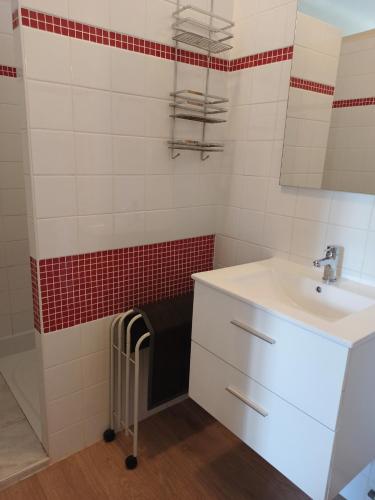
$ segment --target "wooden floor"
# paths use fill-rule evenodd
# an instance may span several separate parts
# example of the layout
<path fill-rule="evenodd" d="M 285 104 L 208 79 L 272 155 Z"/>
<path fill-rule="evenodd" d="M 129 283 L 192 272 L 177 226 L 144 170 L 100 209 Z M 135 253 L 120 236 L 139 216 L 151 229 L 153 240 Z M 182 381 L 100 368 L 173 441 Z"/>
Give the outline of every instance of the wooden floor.
<path fill-rule="evenodd" d="M 70 457 L 48 468 L 0 493 L 0 500 L 115 500 L 120 499 L 153 500 L 217 499 L 250 500 L 305 500 L 309 498 L 299 490 L 192 401 L 188 400 L 143 422 L 140 429 L 140 441 L 141 456 L 138 468 L 132 472 L 124 469 L 124 457 L 131 452 L 129 441 L 122 436 L 109 445 L 101 442 Z"/>

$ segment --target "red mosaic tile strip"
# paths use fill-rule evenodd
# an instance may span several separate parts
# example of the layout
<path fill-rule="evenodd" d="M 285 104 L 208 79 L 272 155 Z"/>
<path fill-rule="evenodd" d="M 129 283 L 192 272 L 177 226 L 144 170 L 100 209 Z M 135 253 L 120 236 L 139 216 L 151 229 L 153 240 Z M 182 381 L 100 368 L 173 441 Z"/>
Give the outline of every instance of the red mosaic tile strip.
<path fill-rule="evenodd" d="M 21 8 L 21 13 L 22 25 L 41 30 L 73 38 L 89 41 L 93 43 L 101 44 L 157 57 L 165 59 L 174 60 L 197 66 L 208 67 L 226 72 L 229 61 L 214 57 L 209 58 L 205 55 L 186 50 L 180 49 L 176 51 L 175 47 L 147 40 L 137 37 L 109 30 L 68 19 L 55 16 L 25 8 Z"/>
<path fill-rule="evenodd" d="M 370 106 L 375 105 L 375 97 L 368 97 L 366 98 L 359 98 L 343 100 L 337 100 L 333 102 L 333 107 L 336 108 L 346 108 L 351 107 L 366 106 Z"/>
<path fill-rule="evenodd" d="M 330 85 L 325 84 L 311 81 L 302 79 L 301 78 L 291 77 L 290 86 L 292 87 L 323 94 L 330 95 L 334 95 L 335 87 Z"/>
<path fill-rule="evenodd" d="M 229 71 L 236 71 L 259 66 L 273 63 L 280 62 L 292 59 L 293 55 L 293 46 L 281 48 L 243 57 L 230 61 Z"/>
<path fill-rule="evenodd" d="M 291 59 L 293 55 L 293 46 L 273 50 L 236 59 L 232 61 L 216 57 L 212 57 L 191 51 L 182 49 L 176 51 L 175 47 L 98 27 L 25 8 L 21 8 L 21 19 L 22 25 L 61 35 L 88 41 L 95 43 L 107 45 L 122 49 L 141 53 L 197 66 L 208 67 L 221 71 L 234 71 L 287 60 Z"/>
<path fill-rule="evenodd" d="M 69 327 L 118 313 L 136 305 L 179 295 L 192 290 L 193 284 L 191 273 L 210 270 L 213 266 L 214 246 L 214 237 L 212 235 L 156 244 L 49 259 L 39 261 L 39 273 L 43 330 L 46 333 Z M 36 313 L 36 323 L 40 321 Z"/>
<path fill-rule="evenodd" d="M 4 76 L 14 78 L 18 77 L 17 76 L 17 69 L 18 68 L 1 65 L 0 66 L 0 76 Z"/>
<path fill-rule="evenodd" d="M 34 258 L 30 257 L 31 276 L 32 290 L 33 307 L 34 317 L 34 326 L 37 331 L 41 332 L 40 309 L 39 297 L 38 278 L 37 262 Z"/>
<path fill-rule="evenodd" d="M 12 14 L 12 22 L 13 30 L 17 28 L 19 25 L 19 17 L 18 10 L 14 10 Z"/>

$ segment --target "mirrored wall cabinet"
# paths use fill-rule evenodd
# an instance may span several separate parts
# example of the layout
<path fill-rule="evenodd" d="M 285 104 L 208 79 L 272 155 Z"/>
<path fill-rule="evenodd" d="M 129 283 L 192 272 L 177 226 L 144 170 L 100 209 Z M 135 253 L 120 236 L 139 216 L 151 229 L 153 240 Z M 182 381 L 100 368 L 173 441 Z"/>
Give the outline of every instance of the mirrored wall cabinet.
<path fill-rule="evenodd" d="M 295 43 L 280 182 L 281 186 L 290 186 L 375 194 L 375 2 L 367 0 L 299 0 L 295 39 Z"/>

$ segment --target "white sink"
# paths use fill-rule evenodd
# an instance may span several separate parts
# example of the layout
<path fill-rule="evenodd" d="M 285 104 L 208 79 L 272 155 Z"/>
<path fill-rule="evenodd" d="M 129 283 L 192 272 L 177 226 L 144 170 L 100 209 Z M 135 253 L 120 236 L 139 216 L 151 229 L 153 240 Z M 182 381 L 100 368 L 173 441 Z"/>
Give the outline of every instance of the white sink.
<path fill-rule="evenodd" d="M 336 284 L 325 284 L 322 280 L 322 270 L 311 269 L 279 258 L 273 258 L 268 260 L 197 274 L 193 278 L 208 285 L 222 290 L 245 301 L 309 327 L 346 340 L 360 338 L 362 333 L 371 334 L 375 328 L 375 288 L 340 278 Z"/>
<path fill-rule="evenodd" d="M 256 273 L 246 274 L 233 278 L 232 285 L 237 285 L 240 290 L 245 293 L 251 292 L 267 296 L 283 303 L 288 306 L 294 307 L 313 315 L 328 321 L 336 321 L 357 312 L 367 308 L 375 304 L 375 300 L 365 296 L 342 289 L 337 286 L 324 284 L 291 270 L 285 271 L 270 267 Z"/>

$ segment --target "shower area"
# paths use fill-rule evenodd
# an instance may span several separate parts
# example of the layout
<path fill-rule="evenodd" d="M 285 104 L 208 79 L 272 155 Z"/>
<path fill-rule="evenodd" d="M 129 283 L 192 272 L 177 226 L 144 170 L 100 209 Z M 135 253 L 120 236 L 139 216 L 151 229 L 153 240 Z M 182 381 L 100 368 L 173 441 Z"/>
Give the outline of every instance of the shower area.
<path fill-rule="evenodd" d="M 29 243 L 27 221 L 27 207 L 22 142 L 24 113 L 23 98 L 23 83 L 16 69 L 16 41 L 13 36 L 11 0 L 0 0 L 0 489 L 21 475 L 25 475 L 46 460 L 46 455 L 41 444 L 42 438 L 41 416 L 39 394 L 40 366 L 38 347 L 38 338 L 34 332 Z"/>

